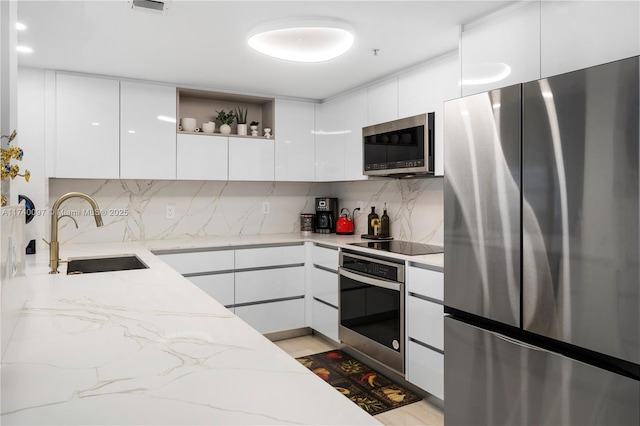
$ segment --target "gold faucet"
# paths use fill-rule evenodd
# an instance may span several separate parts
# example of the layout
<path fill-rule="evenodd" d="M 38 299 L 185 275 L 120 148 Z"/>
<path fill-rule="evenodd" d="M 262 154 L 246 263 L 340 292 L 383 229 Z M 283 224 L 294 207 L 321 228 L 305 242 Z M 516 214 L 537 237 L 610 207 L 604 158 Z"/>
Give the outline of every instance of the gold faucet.
<path fill-rule="evenodd" d="M 59 255 L 58 228 L 58 222 L 60 218 L 67 216 L 74 220 L 77 229 L 77 223 L 73 217 L 67 214 L 59 216 L 59 209 L 61 204 L 68 199 L 75 197 L 85 199 L 91 206 L 94 212 L 94 216 L 97 227 L 103 226 L 103 223 L 99 208 L 95 200 L 88 195 L 78 192 L 70 192 L 59 197 L 52 207 L 51 226 L 51 235 L 50 242 L 46 242 L 50 245 L 50 274 L 58 274 L 58 267 L 60 262 Z"/>

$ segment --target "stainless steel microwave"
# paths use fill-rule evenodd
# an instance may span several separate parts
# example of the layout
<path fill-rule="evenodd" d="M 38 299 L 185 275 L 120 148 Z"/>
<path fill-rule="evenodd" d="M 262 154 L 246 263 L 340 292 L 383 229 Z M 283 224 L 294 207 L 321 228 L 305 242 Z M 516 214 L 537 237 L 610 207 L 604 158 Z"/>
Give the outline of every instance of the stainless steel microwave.
<path fill-rule="evenodd" d="M 434 112 L 414 116 L 370 126 L 363 128 L 363 175 L 382 176 L 407 177 L 418 175 L 433 174 L 434 170 Z"/>

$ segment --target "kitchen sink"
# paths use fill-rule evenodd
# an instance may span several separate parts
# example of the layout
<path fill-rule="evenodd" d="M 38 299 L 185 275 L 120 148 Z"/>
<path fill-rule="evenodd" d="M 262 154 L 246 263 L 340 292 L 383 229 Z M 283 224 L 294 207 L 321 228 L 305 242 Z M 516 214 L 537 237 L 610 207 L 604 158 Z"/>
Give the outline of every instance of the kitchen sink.
<path fill-rule="evenodd" d="M 96 258 L 73 259 L 68 262 L 67 271 L 67 275 L 92 273 L 129 270 L 138 269 L 148 269 L 148 266 L 141 261 L 136 255 L 128 255 L 126 256 L 120 256 Z"/>

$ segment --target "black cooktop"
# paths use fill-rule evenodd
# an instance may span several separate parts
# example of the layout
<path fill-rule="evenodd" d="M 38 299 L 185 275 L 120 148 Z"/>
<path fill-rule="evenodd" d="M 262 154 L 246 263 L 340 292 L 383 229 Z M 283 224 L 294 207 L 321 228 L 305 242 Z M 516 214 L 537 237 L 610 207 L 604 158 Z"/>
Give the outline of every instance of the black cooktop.
<path fill-rule="evenodd" d="M 422 255 L 442 253 L 444 252 L 443 248 L 440 246 L 404 241 L 393 240 L 391 241 L 378 241 L 355 243 L 351 243 L 350 245 L 390 252 L 412 256 L 417 255 Z"/>

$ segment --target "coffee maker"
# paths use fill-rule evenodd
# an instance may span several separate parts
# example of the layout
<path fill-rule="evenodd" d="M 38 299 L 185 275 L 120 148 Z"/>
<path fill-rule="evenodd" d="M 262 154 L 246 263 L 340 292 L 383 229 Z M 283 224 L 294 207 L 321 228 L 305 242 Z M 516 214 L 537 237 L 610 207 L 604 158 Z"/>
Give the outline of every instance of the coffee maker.
<path fill-rule="evenodd" d="M 315 201 L 316 206 L 315 225 L 315 232 L 320 233 L 336 233 L 336 222 L 338 215 L 338 207 L 337 198 L 328 198 L 316 198 Z"/>

